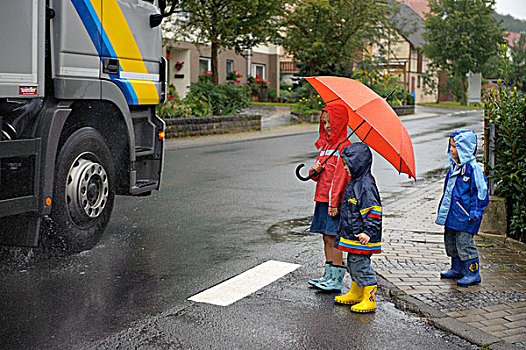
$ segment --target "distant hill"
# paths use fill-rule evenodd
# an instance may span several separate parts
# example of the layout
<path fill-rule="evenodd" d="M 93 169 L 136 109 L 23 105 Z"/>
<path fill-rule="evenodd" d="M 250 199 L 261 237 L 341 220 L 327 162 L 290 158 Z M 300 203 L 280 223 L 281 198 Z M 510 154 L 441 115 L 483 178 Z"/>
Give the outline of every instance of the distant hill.
<path fill-rule="evenodd" d="M 526 32 L 526 21 L 524 20 L 517 19 L 513 17 L 510 15 L 503 15 L 496 13 L 493 16 L 497 21 L 502 20 L 502 22 L 500 26 L 509 32 L 519 33 L 522 32 Z"/>

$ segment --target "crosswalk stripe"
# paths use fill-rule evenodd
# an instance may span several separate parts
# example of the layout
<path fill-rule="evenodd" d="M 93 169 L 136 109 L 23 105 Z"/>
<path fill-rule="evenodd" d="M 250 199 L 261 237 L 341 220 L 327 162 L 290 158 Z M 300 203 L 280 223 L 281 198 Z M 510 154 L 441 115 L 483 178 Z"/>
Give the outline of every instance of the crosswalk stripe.
<path fill-rule="evenodd" d="M 212 304 L 222 306 L 227 306 L 251 294 L 300 267 L 301 265 L 284 262 L 269 260 L 215 286 L 188 298 L 188 300 L 196 302 Z"/>

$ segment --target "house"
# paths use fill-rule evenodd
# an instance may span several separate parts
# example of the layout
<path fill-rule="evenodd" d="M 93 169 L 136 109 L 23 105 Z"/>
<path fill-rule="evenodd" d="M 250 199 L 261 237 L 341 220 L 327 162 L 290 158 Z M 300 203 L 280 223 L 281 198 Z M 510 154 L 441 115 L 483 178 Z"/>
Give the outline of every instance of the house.
<path fill-rule="evenodd" d="M 197 82 L 201 74 L 212 70 L 212 66 L 211 49 L 209 45 L 196 46 L 192 43 L 187 41 L 175 40 L 168 34 L 164 35 L 165 44 L 163 49 L 168 61 L 168 83 L 176 87 L 176 91 L 181 98 L 185 96 L 191 83 Z M 261 45 L 250 50 L 246 50 L 243 55 L 236 54 L 233 50 L 226 49 L 221 51 L 218 58 L 219 74 L 219 83 L 222 84 L 227 81 L 227 75 L 231 72 L 235 71 L 242 76 L 237 79 L 241 83 L 247 83 L 248 77 L 252 76 L 254 77 L 259 76 L 269 82 L 269 88 L 275 88 L 279 94 L 279 47 L 272 45 Z"/>
<path fill-rule="evenodd" d="M 396 31 L 390 31 L 387 39 L 382 44 L 386 51 L 381 51 L 379 46 L 371 46 L 369 54 L 375 57 L 381 57 L 386 60 L 385 69 L 387 72 L 398 75 L 406 90 L 414 95 L 415 99 L 415 103 L 432 103 L 438 101 L 438 88 L 430 89 L 430 84 L 425 83 L 429 81 L 436 86 L 439 84 L 438 76 L 430 67 L 430 60 L 421 53 L 421 47 L 425 42 L 423 35 L 424 20 L 412 8 L 404 4 L 400 4 L 400 12 L 395 15 L 394 20 L 402 30 Z"/>

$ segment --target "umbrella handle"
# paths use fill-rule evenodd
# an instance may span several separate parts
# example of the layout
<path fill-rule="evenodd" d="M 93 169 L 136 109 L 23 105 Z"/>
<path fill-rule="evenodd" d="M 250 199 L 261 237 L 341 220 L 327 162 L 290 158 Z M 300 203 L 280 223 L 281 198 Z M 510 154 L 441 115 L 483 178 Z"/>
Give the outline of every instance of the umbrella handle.
<path fill-rule="evenodd" d="M 307 177 L 303 177 L 300 173 L 300 170 L 306 165 L 302 163 L 303 164 L 299 164 L 296 169 L 296 174 L 297 178 L 301 180 L 302 181 L 307 181 L 317 174 L 317 172 L 316 171 L 312 171 Z"/>

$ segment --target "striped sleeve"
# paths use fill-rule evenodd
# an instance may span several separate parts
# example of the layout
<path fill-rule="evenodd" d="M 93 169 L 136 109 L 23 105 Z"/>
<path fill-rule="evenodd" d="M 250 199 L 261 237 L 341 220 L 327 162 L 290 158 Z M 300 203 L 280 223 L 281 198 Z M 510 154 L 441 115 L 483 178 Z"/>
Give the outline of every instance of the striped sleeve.
<path fill-rule="evenodd" d="M 369 188 L 361 193 L 361 197 L 359 201 L 360 213 L 362 217 L 363 223 L 363 232 L 367 234 L 372 240 L 378 240 L 381 238 L 382 218 L 382 208 L 381 203 L 378 191 L 373 183 Z"/>

